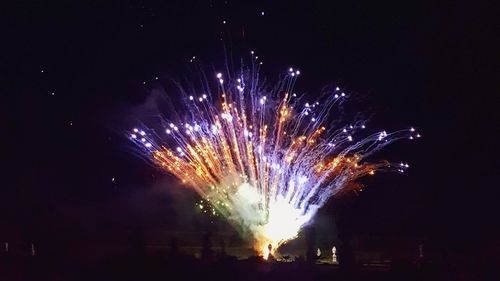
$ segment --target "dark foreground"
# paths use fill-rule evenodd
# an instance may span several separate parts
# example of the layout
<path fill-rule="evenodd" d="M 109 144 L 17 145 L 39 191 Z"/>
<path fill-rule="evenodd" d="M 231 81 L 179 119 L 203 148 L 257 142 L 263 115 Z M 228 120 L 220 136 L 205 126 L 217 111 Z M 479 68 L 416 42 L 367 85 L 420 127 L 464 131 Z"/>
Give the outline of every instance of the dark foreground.
<path fill-rule="evenodd" d="M 285 263 L 279 262 L 268 262 L 256 257 L 243 260 L 237 260 L 232 257 L 225 257 L 209 262 L 185 256 L 155 255 L 157 256 L 139 256 L 117 257 L 94 264 L 85 266 L 68 260 L 51 260 L 41 257 L 2 257 L 0 261 L 0 280 L 4 281 L 13 280 L 19 281 L 28 280 L 91 280 L 98 281 L 139 280 L 143 281 L 152 280 L 495 280 L 495 269 L 491 267 L 485 267 L 480 270 L 463 266 L 440 264 L 425 262 L 393 262 L 389 264 L 357 264 L 349 266 L 310 264 L 304 261 L 298 261 Z"/>

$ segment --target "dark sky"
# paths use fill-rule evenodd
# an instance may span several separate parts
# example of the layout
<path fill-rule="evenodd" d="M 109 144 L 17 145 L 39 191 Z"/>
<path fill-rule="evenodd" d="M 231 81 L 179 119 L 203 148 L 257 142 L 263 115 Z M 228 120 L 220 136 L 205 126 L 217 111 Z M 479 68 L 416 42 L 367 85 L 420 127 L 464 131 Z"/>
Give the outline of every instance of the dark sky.
<path fill-rule="evenodd" d="M 271 80 L 290 65 L 299 67 L 303 74 L 297 86 L 299 90 L 314 95 L 322 86 L 338 83 L 364 97 L 367 111 L 376 113 L 373 119 L 374 127 L 393 129 L 409 126 L 417 126 L 425 137 L 420 142 L 403 142 L 388 148 L 381 156 L 395 161 L 406 160 L 413 166 L 405 176 L 385 175 L 365 183 L 372 186 L 354 200 L 338 200 L 344 225 L 359 233 L 377 232 L 425 236 L 438 241 L 471 242 L 471 236 L 496 237 L 491 216 L 499 210 L 493 193 L 499 184 L 494 176 L 497 171 L 498 103 L 494 101 L 499 89 L 493 84 L 500 78 L 494 55 L 499 50 L 497 25 L 488 14 L 493 8 L 466 1 L 451 4 L 399 1 L 356 3 L 347 1 L 183 1 L 14 1 L 7 7 L 1 34 L 0 57 L 2 85 L 3 148 L 3 181 L 0 192 L 0 239 L 42 240 L 57 237 L 70 237 L 83 229 L 97 229 L 109 224 L 130 226 L 152 217 L 151 225 L 170 226 L 169 210 L 173 196 L 160 193 L 156 196 L 143 195 L 165 180 L 164 176 L 130 153 L 130 145 L 122 134 L 132 109 L 145 101 L 153 88 L 164 86 L 171 80 L 186 77 L 192 55 L 196 57 L 196 63 L 208 69 L 224 66 L 224 47 L 229 56 L 238 59 L 254 49 L 264 62 L 263 74 Z M 143 216 L 130 223 L 126 218 L 140 205 Z M 181 188 L 167 180 L 164 188 Z"/>

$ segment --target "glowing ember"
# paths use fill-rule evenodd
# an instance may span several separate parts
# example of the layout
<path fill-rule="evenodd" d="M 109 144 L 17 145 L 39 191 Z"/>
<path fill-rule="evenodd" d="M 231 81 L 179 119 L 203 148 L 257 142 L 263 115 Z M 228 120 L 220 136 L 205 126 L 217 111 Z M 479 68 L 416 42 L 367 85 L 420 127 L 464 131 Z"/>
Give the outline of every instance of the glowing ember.
<path fill-rule="evenodd" d="M 225 217 L 265 258 L 282 244 L 296 237 L 301 228 L 311 222 L 318 209 L 331 197 L 342 192 L 361 189 L 355 180 L 366 175 L 374 175 L 376 170 L 393 170 L 402 172 L 409 167 L 406 163 L 393 164 L 386 161 L 367 163 L 365 158 L 396 139 L 420 137 L 414 128 L 392 132 L 380 131 L 366 135 L 366 120 L 355 120 L 345 127 L 327 128 L 328 114 L 349 97 L 337 87 L 317 101 L 306 103 L 291 90 L 301 71 L 290 68 L 286 77 L 271 90 L 260 84 L 258 70 L 243 71 L 235 77 L 225 78 L 221 72 L 214 75 L 218 89 L 216 93 L 207 86 L 200 93 L 181 91 L 185 96 L 187 111 L 183 120 L 166 120 L 165 127 L 161 131 L 144 128 L 135 128 L 129 134 L 130 139 L 141 148 L 142 153 L 159 168 L 176 176 L 184 184 L 192 188 L 221 215 Z"/>

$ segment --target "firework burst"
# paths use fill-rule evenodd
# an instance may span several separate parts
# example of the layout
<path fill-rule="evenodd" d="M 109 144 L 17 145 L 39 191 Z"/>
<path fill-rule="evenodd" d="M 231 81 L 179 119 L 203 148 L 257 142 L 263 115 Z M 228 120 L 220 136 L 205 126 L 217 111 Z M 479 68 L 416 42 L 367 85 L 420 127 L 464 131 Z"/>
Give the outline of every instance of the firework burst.
<path fill-rule="evenodd" d="M 365 162 L 368 156 L 397 139 L 421 137 L 413 128 L 391 132 L 381 131 L 368 134 L 364 120 L 355 120 L 349 125 L 329 127 L 332 112 L 347 99 L 348 95 L 339 88 L 334 88 L 317 101 L 306 103 L 293 92 L 293 85 L 301 73 L 292 67 L 273 89 L 268 88 L 260 82 L 258 68 L 245 71 L 241 71 L 234 77 L 220 73 L 215 74 L 213 83 L 217 88 L 204 87 L 201 94 L 181 90 L 186 106 L 185 117 L 181 120 L 164 120 L 162 131 L 154 130 L 143 127 L 134 128 L 128 136 L 154 165 L 178 178 L 183 184 L 192 188 L 211 206 L 211 210 L 223 216 L 266 258 L 269 244 L 274 251 L 285 242 L 295 238 L 301 228 L 311 222 L 318 209 L 332 196 L 359 188 L 355 180 L 366 175 L 372 175 L 381 170 L 393 170 L 402 172 L 409 167 L 407 163 Z"/>

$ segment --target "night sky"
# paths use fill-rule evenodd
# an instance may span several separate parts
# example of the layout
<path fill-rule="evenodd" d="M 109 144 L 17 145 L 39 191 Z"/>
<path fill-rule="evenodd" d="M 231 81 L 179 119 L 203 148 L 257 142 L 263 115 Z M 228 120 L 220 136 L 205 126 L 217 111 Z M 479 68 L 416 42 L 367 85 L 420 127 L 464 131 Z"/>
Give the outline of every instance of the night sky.
<path fill-rule="evenodd" d="M 131 144 L 124 135 L 138 106 L 146 102 L 153 89 L 164 89 L 167 95 L 176 96 L 168 86 L 171 80 L 188 78 L 194 66 L 210 71 L 224 68 L 226 57 L 248 59 L 250 50 L 254 50 L 264 63 L 261 73 L 272 82 L 291 65 L 302 69 L 296 90 L 312 97 L 324 86 L 338 84 L 359 96 L 360 110 L 373 115 L 370 128 L 391 130 L 415 126 L 424 136 L 417 142 L 400 141 L 379 154 L 380 158 L 409 162 L 411 167 L 405 175 L 390 174 L 363 181 L 368 186 L 358 197 L 333 200 L 326 209 L 341 216 L 339 225 L 357 234 L 383 233 L 389 235 L 419 236 L 443 245 L 469 245 L 479 237 L 484 242 L 499 235 L 491 216 L 499 212 L 493 191 L 498 188 L 496 146 L 498 142 L 498 90 L 498 68 L 493 67 L 494 55 L 498 50 L 498 25 L 487 17 L 489 8 L 463 1 L 451 5 L 401 1 L 354 3 L 350 1 L 317 1 L 179 1 L 33 1 L 15 1 L 8 7 L 1 35 L 0 59 L 2 80 L 3 180 L 0 190 L 0 240 L 51 241 L 76 239 L 112 228 L 128 228 L 142 225 L 174 228 L 182 213 L 172 211 L 178 191 L 160 192 L 167 189 L 183 190 L 173 179 L 152 168 L 131 153 Z M 189 203 L 197 197 L 189 195 L 183 202 Z"/>

